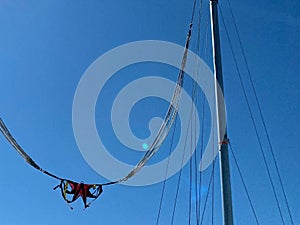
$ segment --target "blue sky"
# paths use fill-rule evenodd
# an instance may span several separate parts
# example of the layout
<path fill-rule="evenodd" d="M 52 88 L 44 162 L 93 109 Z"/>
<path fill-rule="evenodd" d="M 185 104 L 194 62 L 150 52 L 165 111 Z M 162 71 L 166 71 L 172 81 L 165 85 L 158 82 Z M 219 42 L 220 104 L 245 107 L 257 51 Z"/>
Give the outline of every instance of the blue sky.
<path fill-rule="evenodd" d="M 80 181 L 101 183 L 107 181 L 89 167 L 82 157 L 75 141 L 72 125 L 72 103 L 77 84 L 87 68 L 95 59 L 109 50 L 122 44 L 134 41 L 151 39 L 168 41 L 184 45 L 192 7 L 192 1 L 126 1 L 13 1 L 1 0 L 0 5 L 0 71 L 1 77 L 0 100 L 0 115 L 20 144 L 36 162 L 46 169 L 60 176 Z M 298 160 L 300 156 L 298 144 L 300 106 L 299 101 L 300 19 L 299 15 L 300 5 L 297 1 L 240 1 L 232 0 L 231 3 L 261 105 L 290 204 L 295 224 L 300 223 L 299 173 L 300 169 Z M 119 185 L 105 188 L 102 196 L 86 211 L 82 211 L 81 202 L 75 203 L 75 210 L 71 211 L 63 201 L 58 191 L 51 191 L 57 182 L 28 166 L 1 136 L 0 141 L 0 159 L 2 203 L 0 207 L 0 223 L 9 225 L 20 224 L 42 225 L 53 224 L 155 224 L 162 183 L 143 187 L 130 187 Z M 279 217 L 251 123 L 223 27 L 221 22 L 222 47 L 229 136 L 244 174 L 261 224 L 279 224 Z M 175 82 L 177 74 L 176 70 L 148 64 L 127 69 L 131 75 L 126 76 L 126 68 L 121 74 L 124 78 L 113 78 L 105 88 L 103 96 L 99 96 L 96 108 L 97 119 L 106 121 L 104 127 L 98 127 L 98 132 L 105 134 L 105 142 L 112 150 L 112 154 L 133 164 L 143 155 L 137 152 L 131 152 L 116 141 L 109 123 L 109 109 L 113 96 L 108 96 L 121 88 L 122 84 L 146 74 L 159 72 Z M 146 99 L 133 109 L 131 123 L 134 131 L 142 137 L 147 136 L 149 118 L 163 115 L 168 106 L 166 102 Z M 236 224 L 250 224 L 254 223 L 235 165 L 231 163 L 234 206 Z M 188 168 L 184 167 L 175 224 L 187 224 L 188 210 Z M 247 85 L 246 69 L 241 59 L 241 54 L 226 0 L 219 2 L 227 27 L 235 47 L 235 53 L 238 58 Z M 161 224 L 169 224 L 177 177 L 176 175 L 168 181 Z M 216 169 L 215 200 L 215 223 L 221 224 L 218 169 Z M 170 140 L 168 139 L 155 161 L 166 156 Z M 204 0 L 203 17 L 206 24 L 208 17 L 208 3 Z M 210 169 L 203 175 L 206 182 L 203 186 L 204 193 L 207 187 Z M 256 119 L 258 117 L 253 96 L 248 88 Z M 211 65 L 210 47 L 208 47 L 204 58 Z M 258 121 L 264 147 L 268 150 L 259 119 Z M 190 49 L 195 50 L 195 35 Z M 287 211 L 284 207 L 284 218 L 288 221 Z M 204 220 L 210 221 L 210 210 Z M 123 150 L 127 150 L 131 156 L 126 156 Z M 281 194 L 280 199 L 283 205 L 283 199 Z"/>

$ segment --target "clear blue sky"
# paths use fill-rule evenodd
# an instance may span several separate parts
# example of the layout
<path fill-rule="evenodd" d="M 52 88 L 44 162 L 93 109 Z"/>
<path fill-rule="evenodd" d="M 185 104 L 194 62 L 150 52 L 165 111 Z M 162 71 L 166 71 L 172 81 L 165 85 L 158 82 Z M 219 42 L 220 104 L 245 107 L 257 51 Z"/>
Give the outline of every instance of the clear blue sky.
<path fill-rule="evenodd" d="M 119 1 L 16 1 L 0 0 L 0 106 L 0 114 L 20 144 L 42 167 L 60 176 L 80 181 L 93 182 L 106 182 L 103 178 L 89 167 L 80 154 L 72 131 L 72 103 L 77 84 L 84 72 L 95 59 L 109 50 L 122 44 L 134 41 L 151 39 L 164 40 L 184 45 L 193 1 Z M 296 1 L 240 1 L 232 0 L 231 2 L 260 101 L 290 204 L 295 224 L 300 224 L 300 199 L 299 195 L 300 175 L 299 153 L 300 89 L 299 67 L 300 55 L 300 3 Z M 58 185 L 56 181 L 38 172 L 26 164 L 5 140 L 2 136 L 0 142 L 0 171 L 1 189 L 0 223 L 5 225 L 26 224 L 34 225 L 61 224 L 91 224 L 146 225 L 155 224 L 162 183 L 145 187 L 130 187 L 119 185 L 105 188 L 103 195 L 86 211 L 82 211 L 81 200 L 74 204 L 75 210 L 71 211 L 61 198 L 59 191 L 52 191 L 52 187 Z M 228 117 L 228 132 L 249 188 L 261 224 L 281 224 L 254 133 L 239 83 L 223 28 L 221 28 L 225 90 Z M 234 209 L 236 224 L 255 224 L 252 216 L 234 164 L 232 164 Z M 132 125 L 137 134 L 143 136 L 148 128 L 147 120 L 154 116 L 163 116 L 167 106 L 166 102 L 157 102 L 157 107 L 149 107 L 150 103 L 142 102 L 132 113 Z M 187 224 L 188 190 L 188 167 L 183 170 L 183 177 L 179 204 L 176 213 L 176 224 Z M 175 189 L 174 185 L 177 177 L 173 177 L 168 185 L 161 224 L 169 224 Z M 226 0 L 220 2 L 227 28 L 236 47 L 237 41 Z M 108 123 L 107 127 L 97 127 L 102 132 L 107 131 L 106 144 L 114 149 L 127 150 L 117 142 Z M 112 98 L 99 97 L 97 105 L 97 117 L 108 116 L 109 112 L 102 112 Z M 219 178 L 216 177 L 215 204 L 216 224 L 220 224 L 220 213 Z M 137 71 L 136 77 L 155 71 L 148 65 L 131 71 Z M 106 90 L 114 90 L 124 82 L 117 79 L 107 85 Z M 204 1 L 203 13 L 206 21 L 208 17 L 208 1 Z M 143 155 L 136 152 L 131 153 L 135 159 L 129 162 L 133 164 Z M 211 55 L 209 51 L 205 60 L 211 65 Z M 175 81 L 177 72 L 166 77 Z M 164 157 L 168 149 L 166 144 L 161 150 Z M 207 179 L 202 189 L 205 195 L 208 183 Z M 240 59 L 241 55 L 240 50 L 236 48 L 236 55 Z M 210 210 L 204 219 L 210 221 Z M 284 218 L 288 220 L 287 212 L 284 207 Z M 210 168 L 204 176 L 209 177 Z M 191 50 L 195 50 L 195 44 L 192 44 Z M 282 195 L 279 199 L 283 205 Z M 241 70 L 245 74 L 245 66 Z M 114 150 L 115 156 L 119 152 Z M 266 141 L 263 136 L 264 146 Z"/>

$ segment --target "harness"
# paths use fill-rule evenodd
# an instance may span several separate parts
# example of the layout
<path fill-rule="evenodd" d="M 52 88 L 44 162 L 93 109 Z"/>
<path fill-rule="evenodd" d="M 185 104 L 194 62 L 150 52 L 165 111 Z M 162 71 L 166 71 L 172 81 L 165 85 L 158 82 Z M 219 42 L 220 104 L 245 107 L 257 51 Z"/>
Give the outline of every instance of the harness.
<path fill-rule="evenodd" d="M 60 187 L 62 197 L 67 203 L 70 207 L 72 209 L 73 209 L 69 204 L 75 201 L 80 197 L 82 198 L 84 205 L 85 208 L 89 207 L 89 205 L 99 197 L 103 191 L 102 186 L 101 184 L 90 184 L 78 183 L 73 181 L 67 180 L 62 179 L 60 184 L 53 188 L 55 190 Z M 93 198 L 93 200 L 89 202 L 87 202 L 87 198 Z"/>

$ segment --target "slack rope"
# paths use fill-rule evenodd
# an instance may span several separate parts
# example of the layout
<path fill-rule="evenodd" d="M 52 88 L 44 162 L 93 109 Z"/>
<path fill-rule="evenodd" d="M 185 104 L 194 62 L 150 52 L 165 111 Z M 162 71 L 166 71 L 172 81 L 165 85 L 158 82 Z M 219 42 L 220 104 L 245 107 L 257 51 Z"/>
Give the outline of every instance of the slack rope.
<path fill-rule="evenodd" d="M 65 182 L 74 184 L 75 186 L 80 185 L 85 187 L 94 186 L 92 185 L 99 187 L 111 185 L 124 182 L 126 181 L 140 171 L 149 160 L 153 157 L 160 147 L 169 133 L 170 130 L 176 118 L 180 102 L 184 77 L 185 72 L 184 71 L 186 64 L 188 52 L 189 45 L 191 37 L 192 27 L 192 23 L 190 23 L 187 37 L 180 69 L 178 76 L 177 82 L 168 110 L 166 114 L 163 122 L 160 128 L 156 137 L 151 145 L 148 150 L 134 168 L 123 178 L 118 180 L 100 184 L 92 184 L 94 185 L 79 183 L 75 182 L 71 180 L 62 178 L 55 175 L 41 168 L 23 149 L 17 142 L 10 132 L 1 118 L 0 119 L 0 131 L 6 139 L 19 154 L 28 164 L 36 169 L 41 172 L 55 179 L 59 180 L 61 184 L 55 187 L 54 190 L 60 186 L 62 193 L 64 193 L 62 184 Z M 85 204 L 85 208 L 89 206 L 91 202 L 87 204 L 85 199 L 91 195 L 92 195 L 87 188 L 83 194 L 83 188 L 82 191 L 73 189 L 75 190 L 68 191 L 72 194 L 77 198 L 81 196 Z M 66 199 L 66 195 L 62 194 L 64 199 L 69 205 L 70 201 Z M 98 195 L 93 197 L 94 198 L 93 202 L 102 192 Z M 77 194 L 82 193 L 79 195 Z M 88 194 L 89 196 L 85 195 Z"/>

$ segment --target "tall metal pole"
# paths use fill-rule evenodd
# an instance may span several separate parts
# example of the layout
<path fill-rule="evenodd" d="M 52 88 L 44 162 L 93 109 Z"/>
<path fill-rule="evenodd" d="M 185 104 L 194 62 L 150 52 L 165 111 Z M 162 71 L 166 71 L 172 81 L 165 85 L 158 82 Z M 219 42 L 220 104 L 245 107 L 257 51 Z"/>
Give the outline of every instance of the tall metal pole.
<path fill-rule="evenodd" d="M 219 145 L 220 149 L 219 154 L 220 161 L 221 183 L 222 198 L 223 216 L 223 225 L 233 225 L 233 221 L 232 198 L 231 189 L 230 172 L 228 150 L 228 143 L 227 132 L 226 127 L 221 126 L 226 126 L 226 118 L 224 115 L 223 107 L 224 105 L 223 98 L 220 98 L 220 95 L 224 94 L 222 69 L 220 47 L 219 27 L 218 20 L 218 0 L 210 0 L 211 29 L 212 33 L 213 58 L 214 64 L 215 85 L 216 95 L 217 125 L 218 123 Z M 222 130 L 225 130 L 225 133 L 222 133 Z M 218 84 L 220 88 L 218 90 Z M 225 121 L 220 121 L 224 119 Z"/>

